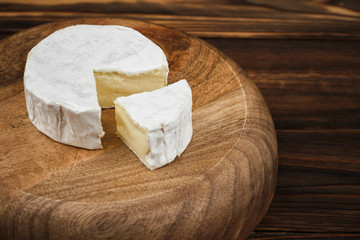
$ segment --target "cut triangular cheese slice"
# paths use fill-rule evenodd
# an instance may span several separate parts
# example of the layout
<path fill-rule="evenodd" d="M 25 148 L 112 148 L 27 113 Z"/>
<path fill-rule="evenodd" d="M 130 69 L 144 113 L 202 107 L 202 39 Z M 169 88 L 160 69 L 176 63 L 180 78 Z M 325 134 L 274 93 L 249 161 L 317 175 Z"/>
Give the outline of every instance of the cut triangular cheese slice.
<path fill-rule="evenodd" d="M 152 170 L 163 166 L 171 162 L 184 151 L 191 139 L 192 135 L 192 96 L 191 89 L 186 80 L 180 80 L 180 81 L 157 90 L 136 94 L 126 97 L 120 97 L 115 100 L 115 110 L 117 126 L 117 132 L 119 136 L 134 153 L 138 156 L 142 163 Z"/>

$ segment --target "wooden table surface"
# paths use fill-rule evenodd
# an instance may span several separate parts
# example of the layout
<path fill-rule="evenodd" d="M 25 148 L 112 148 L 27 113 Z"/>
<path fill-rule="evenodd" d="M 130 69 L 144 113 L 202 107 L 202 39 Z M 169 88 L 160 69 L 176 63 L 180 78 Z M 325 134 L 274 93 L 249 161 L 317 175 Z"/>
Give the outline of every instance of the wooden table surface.
<path fill-rule="evenodd" d="M 123 1 L 113 0 L 61 0 L 56 2 L 44 0 L 0 0 L 0 40 L 25 29 L 45 23 L 77 17 L 121 17 L 141 19 L 182 30 L 199 37 L 213 45 L 237 62 L 248 74 L 261 91 L 270 109 L 276 128 L 279 152 L 279 165 L 277 186 L 273 202 L 263 220 L 248 238 L 254 239 L 279 239 L 294 238 L 307 239 L 320 238 L 333 239 L 341 237 L 347 239 L 360 239 L 360 2 L 355 0 L 313 1 L 278 0 L 274 1 L 256 0 L 239 1 L 221 0 L 172 0 Z"/>

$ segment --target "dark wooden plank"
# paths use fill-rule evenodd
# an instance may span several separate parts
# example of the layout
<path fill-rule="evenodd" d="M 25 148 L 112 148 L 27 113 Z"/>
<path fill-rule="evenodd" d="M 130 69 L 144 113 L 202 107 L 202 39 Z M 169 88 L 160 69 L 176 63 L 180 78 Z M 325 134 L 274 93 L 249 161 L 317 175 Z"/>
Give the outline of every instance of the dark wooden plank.
<path fill-rule="evenodd" d="M 250 237 L 257 239 L 283 239 L 294 238 L 298 239 L 327 238 L 334 238 L 339 237 L 353 239 L 360 236 L 360 151 L 358 147 L 360 143 L 360 131 L 344 131 L 316 130 L 310 131 L 278 130 L 279 158 L 279 166 L 277 187 L 273 201 L 268 212 L 261 223 Z"/>
<path fill-rule="evenodd" d="M 255 231 L 250 235 L 248 239 L 256 240 L 265 239 L 269 240 L 280 239 L 335 239 L 333 240 L 338 239 L 357 240 L 360 238 L 360 234 L 358 233 L 317 233 L 319 232 L 313 233 L 296 232 L 288 231 Z"/>
<path fill-rule="evenodd" d="M 346 2 L 338 0 L 328 1 L 317 1 L 313 0 L 303 1 L 289 1 L 283 0 L 277 1 L 255 0 L 235 1 L 237 0 L 209 0 L 211 1 L 199 0 L 188 1 L 180 0 L 150 0 L 139 2 L 135 1 L 109 0 L 98 1 L 94 0 L 66 0 L 58 1 L 34 0 L 30 2 L 26 0 L 3 0 L 0 6 L 5 11 L 28 11 L 29 9 L 33 11 L 49 11 L 60 10 L 66 12 L 72 11 L 77 12 L 83 12 L 85 11 L 92 12 L 122 13 L 126 12 L 157 13 L 164 13 L 184 15 L 226 16 L 231 17 L 237 17 L 240 15 L 246 17 L 264 17 L 271 16 L 278 18 L 289 18 L 293 19 L 306 14 L 313 15 L 318 18 L 322 15 L 329 15 L 329 18 L 341 18 L 348 19 L 360 17 L 359 10 L 359 3 L 355 0 L 346 0 Z"/>
<path fill-rule="evenodd" d="M 277 130 L 277 134 L 279 149 L 279 170 L 277 186 L 281 187 L 285 186 L 287 187 L 291 186 L 296 187 L 311 186 L 328 184 L 329 185 L 358 183 L 360 188 L 360 130 L 348 130 L 350 131 L 338 130 L 334 131 L 324 130 L 297 131 L 291 130 Z M 291 176 L 291 173 L 282 175 L 281 168 L 290 169 L 296 171 L 298 178 L 295 177 L 296 175 Z M 313 179 L 311 176 L 318 177 Z M 348 182 L 347 177 L 350 177 Z"/>
<path fill-rule="evenodd" d="M 250 76 L 255 82 L 263 94 L 272 114 L 277 129 L 360 129 L 360 94 L 354 89 L 360 89 L 360 69 L 359 65 L 360 53 L 360 44 L 356 41 L 321 41 L 299 40 L 252 40 L 236 39 L 204 38 L 209 42 L 236 61 Z"/>
<path fill-rule="evenodd" d="M 339 233 L 350 232 L 360 233 L 360 207 L 359 203 L 360 199 L 359 195 L 324 194 L 286 194 L 276 193 L 271 206 L 261 223 L 256 230 L 267 231 L 321 232 L 328 232 Z"/>
<path fill-rule="evenodd" d="M 265 38 L 280 39 L 286 38 L 293 39 L 360 39 L 360 13 L 357 1 L 324 1 L 320 2 L 314 1 L 224 1 L 205 1 L 201 0 L 191 1 L 165 1 L 151 0 L 138 4 L 137 2 L 107 1 L 102 2 L 81 0 L 56 2 L 41 0 L 32 1 L 30 5 L 28 1 L 8 1 L 0 2 L 0 25 L 6 28 L 15 29 L 19 27 L 25 28 L 34 17 L 43 23 L 51 21 L 73 17 L 126 17 L 137 18 L 172 27 L 203 37 Z"/>
<path fill-rule="evenodd" d="M 253 78 L 263 93 L 271 111 L 277 129 L 356 129 L 360 129 L 360 95 L 352 90 L 355 89 L 360 89 L 360 78 L 336 77 L 308 76 L 310 77 L 281 76 L 280 79 L 276 77 L 268 80 L 271 83 L 265 84 L 266 79 L 272 76 L 260 76 L 263 78 L 258 81 L 258 77 Z"/>
<path fill-rule="evenodd" d="M 360 129 L 360 95 L 352 90 L 354 89 L 360 89 L 360 78 L 316 76 L 298 76 L 284 75 L 282 76 L 266 75 L 253 77 L 253 78 L 262 92 L 270 108 L 277 129 Z"/>
<path fill-rule="evenodd" d="M 312 40 L 274 40 L 252 39 L 250 40 L 244 39 L 202 38 L 216 47 L 236 61 L 242 67 L 252 76 L 264 73 L 281 75 L 288 74 L 283 77 L 298 75 L 305 75 L 305 77 L 314 75 L 329 76 L 333 77 L 337 76 L 358 77 L 360 74 L 359 62 L 360 56 L 360 45 L 358 41 L 349 41 L 343 40 L 339 41 L 333 40 L 324 41 Z"/>
<path fill-rule="evenodd" d="M 145 14 L 123 13 L 110 13 L 56 12 L 12 12 L 11 14 L 6 12 L 1 12 L 1 16 L 12 16 L 10 17 L 0 17 L 0 23 L 7 28 L 14 29 L 14 26 L 20 26 L 23 30 L 35 16 L 39 20 L 39 24 L 32 23 L 34 26 L 51 21 L 64 20 L 73 17 L 112 17 L 135 18 L 152 22 L 158 24 L 176 28 L 201 37 L 221 37 L 251 39 L 347 39 L 360 39 L 359 21 L 329 20 L 325 20 L 303 19 L 299 20 L 259 18 L 230 17 L 214 16 L 183 16 L 179 15 L 175 16 L 167 14 Z"/>

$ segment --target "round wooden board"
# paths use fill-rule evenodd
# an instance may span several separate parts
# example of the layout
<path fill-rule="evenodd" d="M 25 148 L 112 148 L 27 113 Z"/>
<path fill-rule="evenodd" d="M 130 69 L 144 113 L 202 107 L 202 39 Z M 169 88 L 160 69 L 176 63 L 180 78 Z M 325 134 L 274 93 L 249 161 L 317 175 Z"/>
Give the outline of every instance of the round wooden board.
<path fill-rule="evenodd" d="M 51 23 L 36 27 L 12 36 L 0 42 L 0 202 L 0 239 L 242 239 L 246 238 L 261 220 L 268 209 L 274 193 L 277 171 L 277 142 L 272 118 L 261 94 L 240 67 L 213 47 L 201 40 L 176 30 L 140 21 L 114 18 L 90 18 Z M 42 39 L 56 30 L 75 24 L 108 24 L 128 26 L 139 31 L 159 45 L 166 53 L 170 68 L 169 83 L 185 78 L 190 84 L 193 94 L 193 137 L 185 152 L 172 163 L 160 169 L 152 171 L 147 169 L 116 135 L 115 130 L 114 109 L 102 110 L 102 122 L 105 133 L 102 150 L 87 150 L 61 144 L 53 141 L 38 131 L 29 121 L 26 109 L 22 77 L 28 51 Z"/>

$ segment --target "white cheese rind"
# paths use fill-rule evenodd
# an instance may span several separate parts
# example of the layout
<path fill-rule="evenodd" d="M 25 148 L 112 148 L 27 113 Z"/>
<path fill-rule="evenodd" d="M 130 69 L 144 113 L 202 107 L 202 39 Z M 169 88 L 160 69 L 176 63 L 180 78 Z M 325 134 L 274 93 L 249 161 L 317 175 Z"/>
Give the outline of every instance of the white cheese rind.
<path fill-rule="evenodd" d="M 37 128 L 41 132 L 45 134 L 55 141 L 74 146 L 91 149 L 95 149 L 102 148 L 101 142 L 101 138 L 104 134 L 101 125 L 100 115 L 101 113 L 100 108 L 90 109 L 86 111 L 76 112 L 69 108 L 55 103 L 49 103 L 38 97 L 28 90 L 25 90 L 25 94 L 28 112 L 30 120 Z"/>
<path fill-rule="evenodd" d="M 185 150 L 191 139 L 193 131 L 192 128 L 192 96 L 191 89 L 186 80 L 182 80 L 163 88 L 151 92 L 147 92 L 136 94 L 126 97 L 120 97 L 115 100 L 115 105 L 121 106 L 135 123 L 142 128 L 148 130 L 148 145 L 150 152 L 146 155 L 146 159 L 140 159 L 151 170 L 161 167 L 171 162 Z"/>
<path fill-rule="evenodd" d="M 106 72 L 117 72 L 132 76 L 162 68 L 169 69 L 164 52 L 155 44 L 138 32 L 130 28 L 112 25 L 76 25 L 56 31 L 41 41 L 29 52 L 24 73 L 24 83 L 26 102 L 30 120 L 39 130 L 53 139 L 62 143 L 89 149 L 102 149 L 101 138 L 104 134 L 101 125 L 101 110 L 97 98 L 94 70 Z"/>

